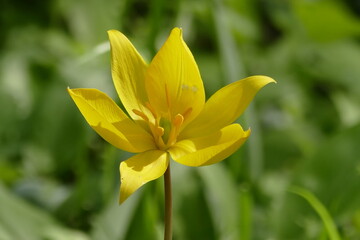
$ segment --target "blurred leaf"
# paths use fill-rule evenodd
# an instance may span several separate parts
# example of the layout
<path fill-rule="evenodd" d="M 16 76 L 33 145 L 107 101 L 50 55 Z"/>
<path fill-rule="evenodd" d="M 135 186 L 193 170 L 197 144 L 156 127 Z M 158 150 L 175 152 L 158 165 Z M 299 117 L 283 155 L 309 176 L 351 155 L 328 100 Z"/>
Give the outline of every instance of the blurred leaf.
<path fill-rule="evenodd" d="M 356 224 L 349 219 L 355 218 L 356 213 L 355 209 L 360 209 L 360 181 L 358 144 L 360 141 L 360 125 L 358 125 L 340 132 L 317 147 L 317 151 L 312 156 L 305 159 L 296 172 L 294 178 L 293 184 L 309 190 L 316 195 L 319 200 L 330 213 L 340 232 L 351 232 L 356 230 Z M 290 238 L 300 236 L 293 239 L 307 239 L 311 236 L 319 234 L 319 226 L 315 228 L 317 220 L 314 220 L 312 211 L 301 202 L 290 196 L 288 196 L 284 199 L 285 203 L 282 207 L 282 214 L 281 219 L 278 223 L 279 230 L 279 238 Z M 360 231 L 353 236 L 360 237 Z M 311 224 L 306 224 L 310 221 L 316 221 Z"/>
<path fill-rule="evenodd" d="M 234 182 L 227 171 L 222 164 L 217 164 L 211 166 L 200 168 L 197 171 L 203 180 L 205 187 L 205 196 L 209 206 L 213 221 L 217 231 L 218 237 L 217 239 L 239 239 L 239 212 L 240 214 L 239 204 L 238 191 Z"/>
<path fill-rule="evenodd" d="M 243 63 L 242 56 L 237 46 L 231 31 L 229 22 L 227 22 L 229 11 L 225 6 L 221 0 L 212 0 L 213 6 L 212 10 L 217 38 L 220 57 L 225 79 L 224 85 L 238 80 L 243 78 L 248 75 L 245 70 L 245 66 Z M 257 179 L 261 173 L 263 168 L 263 156 L 261 134 L 261 129 L 258 123 L 257 113 L 253 105 L 251 104 L 244 114 L 246 121 L 251 122 L 251 126 L 255 129 L 252 133 L 252 137 L 249 139 L 247 144 L 249 152 L 250 163 L 249 172 L 252 180 Z"/>
<path fill-rule="evenodd" d="M 142 196 L 138 206 L 134 211 L 134 215 L 132 219 L 128 219 L 130 222 L 127 233 L 125 237 L 126 240 L 135 240 L 143 238 L 146 236 L 146 239 L 153 240 L 160 239 L 159 234 L 163 233 L 163 223 L 161 220 L 161 225 L 159 225 L 159 218 L 163 208 L 163 205 L 159 205 L 157 200 L 158 198 L 159 192 L 157 191 L 156 184 L 161 182 L 162 178 L 149 183 L 142 189 L 143 193 L 139 192 Z M 138 230 L 141 226 L 141 231 Z"/>
<path fill-rule="evenodd" d="M 86 1 L 71 1 L 68 0 L 64 1 L 58 1 L 56 5 L 57 8 L 63 15 L 73 36 L 81 43 L 85 43 L 89 46 L 93 46 L 103 41 L 107 38 L 106 31 L 112 29 L 117 29 L 121 24 L 120 17 L 123 13 L 125 5 L 127 1 L 123 1 L 107 0 L 105 3 L 94 0 Z"/>
<path fill-rule="evenodd" d="M 309 74 L 323 84 L 325 84 L 331 88 L 341 86 L 342 88 L 359 95 L 360 91 L 360 83 L 355 76 L 360 76 L 360 69 L 357 64 L 360 60 L 360 48 L 359 44 L 353 41 L 338 41 L 338 42 L 322 44 L 316 44 L 309 42 L 305 44 L 307 42 L 299 43 L 296 56 L 298 63 L 303 68 L 302 70 Z"/>
<path fill-rule="evenodd" d="M 111 202 L 110 200 L 106 207 L 100 214 L 96 216 L 92 222 L 93 228 L 91 232 L 92 239 L 96 239 L 119 240 L 126 239 L 126 234 L 128 233 L 130 225 L 134 216 L 140 200 L 141 199 L 139 194 L 134 194 L 130 201 L 125 202 L 119 206 L 118 201 L 118 196 L 116 195 Z"/>
<path fill-rule="evenodd" d="M 327 207 L 334 218 L 353 214 L 353 210 L 360 207 L 360 184 L 359 164 L 358 145 L 360 141 L 360 124 L 341 132 L 333 137 L 319 147 L 313 157 L 304 162 L 304 166 L 297 173 L 297 177 L 301 185 L 312 191 Z"/>
<path fill-rule="evenodd" d="M 240 211 L 240 219 L 239 217 L 240 226 L 239 231 L 240 231 L 239 235 L 239 239 L 245 240 L 249 240 L 252 239 L 253 218 L 253 214 L 254 208 L 253 198 L 251 193 L 248 189 L 242 188 L 239 194 L 240 196 L 240 205 L 239 203 Z"/>
<path fill-rule="evenodd" d="M 190 168 L 172 161 L 171 165 L 172 169 L 173 199 L 173 208 L 174 210 L 173 217 L 174 239 L 184 240 L 191 239 L 203 239 L 214 240 L 218 239 L 218 228 L 214 225 L 218 223 L 216 219 L 213 218 L 210 208 L 210 203 L 207 198 L 207 191 L 197 172 L 197 168 Z M 160 208 L 164 208 L 162 204 Z"/>
<path fill-rule="evenodd" d="M 335 106 L 336 106 L 343 124 L 346 127 L 350 127 L 354 126 L 360 122 L 360 106 L 359 108 L 360 102 L 356 101 L 355 96 L 354 96 L 350 94 L 345 94 L 339 91 L 340 92 L 334 92 L 332 96 Z"/>
<path fill-rule="evenodd" d="M 173 197 L 173 221 L 174 239 L 184 240 L 191 239 L 199 239 L 203 238 L 211 240 L 215 240 L 217 236 L 216 234 L 217 228 L 213 226 L 217 223 L 212 218 L 209 207 L 209 204 L 206 200 L 206 189 L 204 189 L 201 179 L 198 174 L 196 168 L 190 168 L 172 161 L 171 165 L 172 171 Z M 160 208 L 164 208 L 162 204 Z"/>
<path fill-rule="evenodd" d="M 339 240 L 341 239 L 338 232 L 336 227 L 330 215 L 322 203 L 310 192 L 305 189 L 293 186 L 289 190 L 289 191 L 298 195 L 304 198 L 313 208 L 318 214 L 322 220 L 325 227 L 327 231 L 328 235 L 331 240 Z"/>
<path fill-rule="evenodd" d="M 0 238 L 4 240 L 11 240 L 15 239 L 22 240 L 36 240 L 40 239 L 59 240 L 63 240 L 67 239 L 72 240 L 85 240 L 89 239 L 86 235 L 78 231 L 67 229 L 60 225 L 49 215 L 45 212 L 32 206 L 8 192 L 1 183 L 0 186 Z"/>
<path fill-rule="evenodd" d="M 215 29 L 218 42 L 218 47 L 225 79 L 224 85 L 233 82 L 246 76 L 242 62 L 241 55 L 240 55 L 230 29 L 230 25 L 227 21 L 227 17 L 228 11 L 220 0 L 213 0 L 213 5 L 212 12 L 214 20 L 215 25 Z"/>
<path fill-rule="evenodd" d="M 310 37 L 316 40 L 326 42 L 353 36 L 359 36 L 360 32 L 360 22 L 341 1 L 329 0 L 309 1 L 311 0 L 293 0 L 292 3 L 295 11 Z"/>

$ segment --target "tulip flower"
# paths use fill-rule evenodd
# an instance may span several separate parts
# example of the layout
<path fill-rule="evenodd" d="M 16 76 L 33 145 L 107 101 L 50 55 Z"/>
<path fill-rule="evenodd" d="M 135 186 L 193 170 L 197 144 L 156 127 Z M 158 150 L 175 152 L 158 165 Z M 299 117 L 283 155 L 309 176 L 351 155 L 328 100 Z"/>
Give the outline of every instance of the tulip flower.
<path fill-rule="evenodd" d="M 253 76 L 232 83 L 220 89 L 206 101 L 203 83 L 196 63 L 193 56 L 182 37 L 182 29 L 174 28 L 166 41 L 150 63 L 146 63 L 128 39 L 121 32 L 114 30 L 108 31 L 111 48 L 111 61 L 112 77 L 116 90 L 125 109 L 126 113 L 109 97 L 104 93 L 95 89 L 68 89 L 69 93 L 89 125 L 104 139 L 115 147 L 136 154 L 120 164 L 121 183 L 120 188 L 120 204 L 139 188 L 146 183 L 163 176 L 167 171 L 170 175 L 169 161 L 171 159 L 181 164 L 193 167 L 210 165 L 223 160 L 235 152 L 246 140 L 250 135 L 250 130 L 244 130 L 238 123 L 233 123 L 244 111 L 258 91 L 268 83 L 275 82 L 272 78 L 264 76 Z"/>

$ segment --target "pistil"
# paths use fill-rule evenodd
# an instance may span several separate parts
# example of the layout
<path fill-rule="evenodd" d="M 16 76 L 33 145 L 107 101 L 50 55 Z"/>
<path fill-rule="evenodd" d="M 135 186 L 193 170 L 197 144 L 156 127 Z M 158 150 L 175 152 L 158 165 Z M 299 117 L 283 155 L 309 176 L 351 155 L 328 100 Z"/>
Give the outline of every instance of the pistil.
<path fill-rule="evenodd" d="M 180 130 L 180 128 L 184 120 L 184 118 L 181 114 L 177 114 L 172 122 L 172 126 L 170 132 L 167 144 L 169 146 L 173 145 L 175 143 Z"/>
<path fill-rule="evenodd" d="M 155 111 L 153 107 L 147 101 L 146 107 L 152 115 L 152 116 L 147 116 L 145 113 L 135 109 L 132 110 L 135 114 L 142 118 L 148 125 L 151 133 L 158 148 L 162 150 L 165 150 L 171 146 L 176 143 L 178 134 L 179 135 L 180 131 L 185 119 L 189 116 L 192 110 L 191 108 L 188 109 L 182 114 L 179 113 L 172 117 L 169 113 L 168 115 L 159 117 L 159 116 Z M 149 117 L 152 119 L 150 121 Z"/>

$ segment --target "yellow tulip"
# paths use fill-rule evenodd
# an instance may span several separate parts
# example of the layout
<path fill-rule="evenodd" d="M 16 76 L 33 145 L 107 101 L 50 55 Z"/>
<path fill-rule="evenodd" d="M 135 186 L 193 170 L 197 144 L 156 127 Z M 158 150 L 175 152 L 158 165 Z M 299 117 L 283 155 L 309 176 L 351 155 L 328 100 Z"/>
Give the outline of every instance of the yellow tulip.
<path fill-rule="evenodd" d="M 119 149 L 137 154 L 121 163 L 120 168 L 121 183 L 120 190 L 120 204 L 124 201 L 142 185 L 163 175 L 168 168 L 170 158 L 179 163 L 189 166 L 203 166 L 213 164 L 223 160 L 236 151 L 246 140 L 250 134 L 250 130 L 244 131 L 240 125 L 233 123 L 243 112 L 258 91 L 268 83 L 275 82 L 272 78 L 264 76 L 254 76 L 243 79 L 228 85 L 219 90 L 206 103 L 203 83 L 197 65 L 191 52 L 182 38 L 182 29 L 174 28 L 166 41 L 148 66 L 128 39 L 120 31 L 112 30 L 108 31 L 111 47 L 111 58 L 112 76 L 115 87 L 127 114 L 117 106 L 115 102 L 104 93 L 95 89 L 68 89 L 69 93 L 89 125 L 102 137 L 108 142 Z"/>

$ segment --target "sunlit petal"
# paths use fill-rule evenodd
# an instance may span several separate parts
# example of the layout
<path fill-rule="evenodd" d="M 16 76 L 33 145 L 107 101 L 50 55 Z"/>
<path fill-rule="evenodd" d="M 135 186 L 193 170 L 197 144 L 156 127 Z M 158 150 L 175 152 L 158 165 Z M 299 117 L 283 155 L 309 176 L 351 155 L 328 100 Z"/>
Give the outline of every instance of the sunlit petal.
<path fill-rule="evenodd" d="M 169 164 L 169 157 L 167 152 L 156 150 L 152 150 L 142 153 L 138 154 L 125 161 L 120 164 L 120 175 L 121 179 L 120 194 L 120 203 L 124 202 L 128 197 L 144 184 L 148 182 L 156 179 L 162 176 L 165 172 Z"/>
<path fill-rule="evenodd" d="M 116 147 L 130 152 L 140 152 L 155 148 L 154 142 L 150 134 L 138 125 L 133 122 L 116 104 L 115 102 L 104 93 L 95 89 L 67 89 L 70 95 L 89 124 L 95 131 L 107 141 Z"/>
<path fill-rule="evenodd" d="M 223 160 L 229 156 L 239 148 L 246 140 L 250 134 L 250 130 L 244 131 L 239 124 L 232 124 L 217 131 L 207 136 L 197 138 L 193 138 L 184 140 L 178 142 L 168 150 L 174 160 L 182 164 L 189 166 L 201 166 L 213 164 Z"/>
<path fill-rule="evenodd" d="M 169 37 L 152 61 L 146 73 L 146 88 L 151 105 L 160 113 L 166 113 L 170 111 L 172 115 L 187 113 L 185 121 L 189 121 L 192 119 L 202 110 L 205 100 L 204 88 L 198 68 L 193 56 L 186 44 L 182 38 L 182 30 L 178 28 L 174 28 Z"/>
<path fill-rule="evenodd" d="M 140 117 L 132 112 L 133 109 L 144 111 L 143 105 L 147 100 L 147 96 L 144 82 L 147 65 L 141 56 L 125 35 L 118 31 L 114 30 L 108 31 L 111 48 L 111 65 L 113 81 L 118 94 L 123 104 L 127 111 L 133 119 L 140 119 Z"/>
<path fill-rule="evenodd" d="M 201 136 L 205 134 L 208 134 L 225 126 L 232 123 L 241 115 L 252 100 L 257 92 L 268 83 L 275 82 L 272 78 L 264 76 L 252 76 L 235 82 L 224 87 L 218 91 L 207 101 L 203 110 L 194 121 L 189 124 L 180 135 L 179 139 L 183 139 L 195 136 Z"/>

